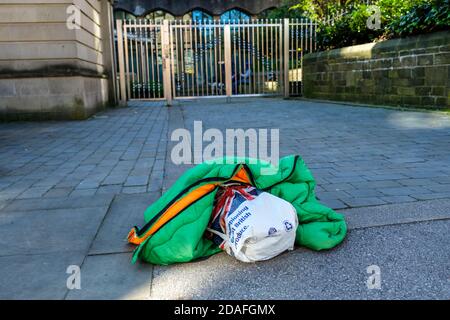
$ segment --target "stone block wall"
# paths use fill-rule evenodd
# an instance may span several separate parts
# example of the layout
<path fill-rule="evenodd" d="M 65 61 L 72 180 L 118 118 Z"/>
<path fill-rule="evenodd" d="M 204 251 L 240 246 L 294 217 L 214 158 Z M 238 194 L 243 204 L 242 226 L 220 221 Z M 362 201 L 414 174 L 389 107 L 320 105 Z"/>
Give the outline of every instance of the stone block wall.
<path fill-rule="evenodd" d="M 97 111 L 114 102 L 112 86 L 112 57 L 111 16 L 112 8 L 110 0 L 2 0 L 0 4 L 0 119 L 7 120 L 74 119 L 85 119 Z M 67 27 L 67 21 L 73 13 L 72 7 L 78 8 L 80 19 L 75 28 Z"/>
<path fill-rule="evenodd" d="M 450 108 L 450 32 L 445 31 L 435 33 L 406 38 L 385 41 L 378 43 L 372 43 L 305 55 L 303 63 L 304 96 L 308 98 L 349 102 L 422 108 L 445 109 Z"/>

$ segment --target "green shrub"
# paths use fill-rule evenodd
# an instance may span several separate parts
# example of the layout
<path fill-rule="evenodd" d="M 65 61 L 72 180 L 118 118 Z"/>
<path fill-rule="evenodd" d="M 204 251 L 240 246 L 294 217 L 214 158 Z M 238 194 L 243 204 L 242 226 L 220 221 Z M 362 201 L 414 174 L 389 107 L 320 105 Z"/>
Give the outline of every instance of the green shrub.
<path fill-rule="evenodd" d="M 442 30 L 450 29 L 450 0 L 436 0 L 428 3 L 422 3 L 413 7 L 405 14 L 398 18 L 393 20 L 386 28 L 386 33 L 388 37 L 406 36 L 416 34 L 425 33 Z"/>
<path fill-rule="evenodd" d="M 343 15 L 335 20 L 333 24 L 323 22 L 319 24 L 317 38 L 320 49 L 330 49 L 334 48 L 354 45 L 373 41 L 380 36 L 383 32 L 382 30 L 376 30 L 368 29 L 366 23 L 373 12 L 365 5 L 355 5 L 349 9 L 349 13 Z"/>
<path fill-rule="evenodd" d="M 441 30 L 450 29 L 450 0 L 379 0 L 374 3 L 380 8 L 381 18 L 381 28 L 377 30 L 369 29 L 366 24 L 368 19 L 373 13 L 370 6 L 359 4 L 355 4 L 348 9 L 348 13 L 337 19 L 333 25 L 325 23 L 320 23 L 317 38 L 320 49 L 329 49 L 371 42 L 383 38 L 391 38 L 400 37 Z"/>

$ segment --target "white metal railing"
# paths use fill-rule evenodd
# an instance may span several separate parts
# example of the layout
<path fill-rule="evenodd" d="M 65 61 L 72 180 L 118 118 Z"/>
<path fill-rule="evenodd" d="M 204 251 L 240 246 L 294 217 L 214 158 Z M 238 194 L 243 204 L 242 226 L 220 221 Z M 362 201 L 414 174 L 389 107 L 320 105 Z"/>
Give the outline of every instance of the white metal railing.
<path fill-rule="evenodd" d="M 169 21 L 155 22 L 137 19 L 138 20 L 117 20 L 117 51 L 119 75 L 120 101 L 124 102 L 133 99 L 166 99 L 169 104 L 172 99 L 199 97 L 224 96 L 301 95 L 302 65 L 303 55 L 317 50 L 316 37 L 317 24 L 307 19 L 288 20 L 290 19 L 235 21 L 226 23 L 218 21 L 195 22 L 191 21 Z"/>

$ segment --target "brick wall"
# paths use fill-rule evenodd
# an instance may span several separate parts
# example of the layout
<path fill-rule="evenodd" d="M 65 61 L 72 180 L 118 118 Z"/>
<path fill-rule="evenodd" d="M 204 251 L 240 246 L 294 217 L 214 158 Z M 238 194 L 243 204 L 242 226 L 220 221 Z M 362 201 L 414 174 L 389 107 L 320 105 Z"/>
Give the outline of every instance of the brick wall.
<path fill-rule="evenodd" d="M 303 62 L 304 88 L 304 96 L 308 98 L 343 101 L 372 104 L 391 105 L 410 107 L 423 107 L 437 109 L 448 109 L 450 105 L 450 31 L 436 33 L 361 45 L 306 55 Z"/>

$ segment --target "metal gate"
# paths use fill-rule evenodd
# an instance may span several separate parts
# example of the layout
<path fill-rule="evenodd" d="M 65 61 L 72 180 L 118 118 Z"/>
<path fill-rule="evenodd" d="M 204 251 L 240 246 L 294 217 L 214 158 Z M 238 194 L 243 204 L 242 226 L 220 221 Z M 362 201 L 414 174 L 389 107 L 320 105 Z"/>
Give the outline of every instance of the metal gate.
<path fill-rule="evenodd" d="M 316 24 L 308 20 L 255 20 L 224 23 L 217 21 L 194 22 L 190 21 L 169 21 L 155 22 L 139 20 L 117 20 L 117 49 L 120 98 L 122 102 L 135 99 L 144 100 L 166 99 L 169 104 L 172 99 L 181 99 L 203 97 L 224 96 L 301 95 L 302 55 L 316 50 Z"/>

